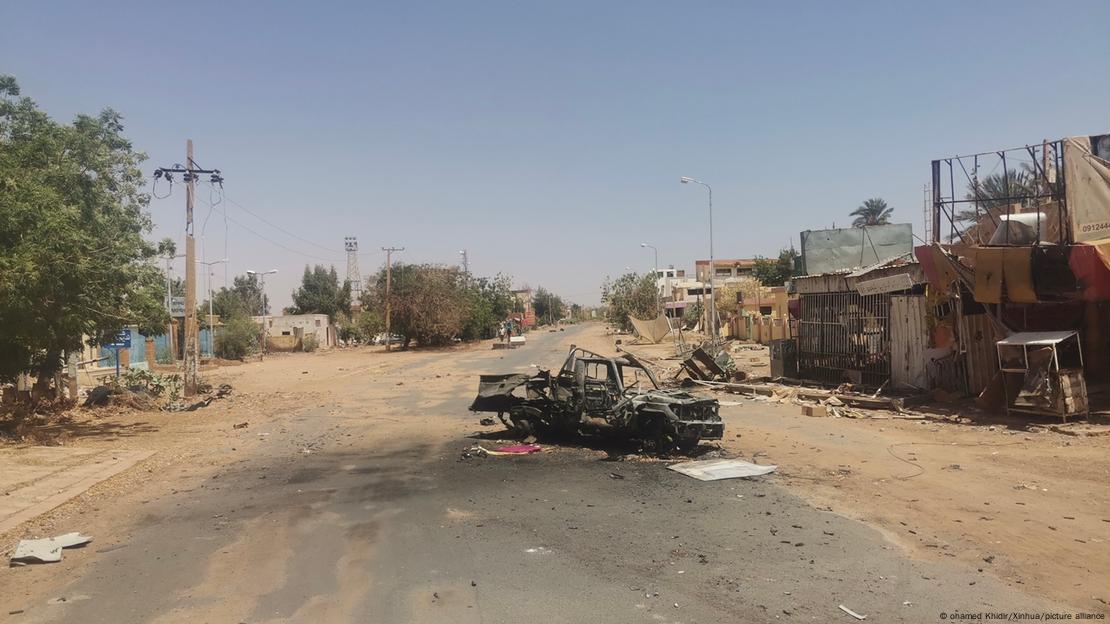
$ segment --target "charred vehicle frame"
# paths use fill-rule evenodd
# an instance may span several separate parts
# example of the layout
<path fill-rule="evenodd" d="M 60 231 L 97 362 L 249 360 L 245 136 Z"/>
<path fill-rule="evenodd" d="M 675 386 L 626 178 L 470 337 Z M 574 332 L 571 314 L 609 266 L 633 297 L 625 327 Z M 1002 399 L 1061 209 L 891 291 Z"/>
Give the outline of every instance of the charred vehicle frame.
<path fill-rule="evenodd" d="M 657 450 L 692 449 L 702 440 L 722 439 L 724 426 L 718 413 L 719 405 L 716 399 L 699 397 L 682 390 L 662 390 L 653 373 L 631 354 L 609 358 L 573 345 L 562 367 L 556 374 L 544 369 L 535 374 L 481 375 L 478 395 L 470 407 L 471 411 L 496 413 L 503 423 L 514 431 L 538 436 L 579 433 L 597 433 L 623 436 L 655 443 Z"/>

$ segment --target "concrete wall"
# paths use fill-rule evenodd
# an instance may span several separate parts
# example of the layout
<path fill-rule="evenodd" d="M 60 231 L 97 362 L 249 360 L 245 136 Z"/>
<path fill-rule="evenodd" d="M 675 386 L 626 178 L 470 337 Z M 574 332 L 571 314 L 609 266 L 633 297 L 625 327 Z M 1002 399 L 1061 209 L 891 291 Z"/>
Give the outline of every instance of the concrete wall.
<path fill-rule="evenodd" d="M 335 346 L 334 332 L 329 331 L 329 323 L 328 316 L 324 314 L 299 315 L 269 316 L 264 318 L 267 324 L 266 330 L 268 335 L 275 339 L 280 336 L 294 336 L 294 329 L 300 329 L 305 336 L 315 335 L 319 349 Z M 264 322 L 262 316 L 256 316 L 252 318 L 258 323 Z"/>

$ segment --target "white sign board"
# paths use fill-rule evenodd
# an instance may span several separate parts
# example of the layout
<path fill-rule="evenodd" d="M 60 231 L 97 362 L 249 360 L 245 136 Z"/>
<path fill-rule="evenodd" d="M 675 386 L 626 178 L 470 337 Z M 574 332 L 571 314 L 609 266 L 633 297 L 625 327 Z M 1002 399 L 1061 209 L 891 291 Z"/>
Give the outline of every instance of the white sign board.
<path fill-rule="evenodd" d="M 185 297 L 171 297 L 170 314 L 173 317 L 185 317 Z"/>
<path fill-rule="evenodd" d="M 856 290 L 862 295 L 872 295 L 911 289 L 913 286 L 913 281 L 910 275 L 903 273 L 865 281 L 856 283 Z"/>

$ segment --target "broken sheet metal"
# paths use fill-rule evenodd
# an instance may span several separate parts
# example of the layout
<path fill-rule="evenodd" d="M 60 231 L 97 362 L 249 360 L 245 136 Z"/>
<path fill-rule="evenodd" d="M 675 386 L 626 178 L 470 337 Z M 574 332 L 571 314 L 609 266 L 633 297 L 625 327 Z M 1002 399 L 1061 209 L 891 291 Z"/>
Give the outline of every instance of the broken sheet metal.
<path fill-rule="evenodd" d="M 532 377 L 528 374 L 500 374 L 496 375 L 480 375 L 478 394 L 469 408 L 472 411 L 497 412 L 507 412 L 524 398 L 519 396 L 514 396 L 513 391 L 519 387 L 525 385 Z"/>
<path fill-rule="evenodd" d="M 704 348 L 699 347 L 692 352 L 689 357 L 682 362 L 682 368 L 692 379 L 706 381 L 725 381 L 729 379 L 729 369 L 735 369 L 735 365 L 727 351 L 721 350 L 716 357 L 712 357 Z"/>
<path fill-rule="evenodd" d="M 91 537 L 86 536 L 73 532 L 50 538 L 21 540 L 18 544 L 10 559 L 10 566 L 17 566 L 36 563 L 50 563 L 62 561 L 62 549 L 83 546 L 91 541 Z"/>
<path fill-rule="evenodd" d="M 668 466 L 669 469 L 702 481 L 710 481 L 735 478 L 745 478 L 769 474 L 778 468 L 774 465 L 759 465 L 736 459 L 716 459 L 711 460 L 684 462 Z"/>
<path fill-rule="evenodd" d="M 802 263 L 806 275 L 821 274 L 877 264 L 896 257 L 912 253 L 913 239 L 911 224 L 890 224 L 860 228 L 848 228 L 804 231 L 800 233 Z"/>

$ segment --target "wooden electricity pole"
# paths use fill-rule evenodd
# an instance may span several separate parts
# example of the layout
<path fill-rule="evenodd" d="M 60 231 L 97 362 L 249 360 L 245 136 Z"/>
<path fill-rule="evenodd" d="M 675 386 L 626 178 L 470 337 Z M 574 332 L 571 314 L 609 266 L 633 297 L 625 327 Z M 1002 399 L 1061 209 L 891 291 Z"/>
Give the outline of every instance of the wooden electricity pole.
<path fill-rule="evenodd" d="M 195 183 L 193 156 L 193 143 L 190 138 L 187 142 L 187 153 L 185 178 L 186 182 L 186 263 L 184 344 L 184 396 L 190 397 L 197 393 L 198 357 L 196 303 L 196 268 L 195 245 L 193 222 Z"/>
<path fill-rule="evenodd" d="M 383 247 L 382 250 L 387 252 L 387 266 L 385 304 L 385 339 L 387 352 L 391 350 L 391 254 L 395 251 L 404 251 L 405 247 Z"/>
<path fill-rule="evenodd" d="M 176 165 L 171 168 L 157 168 L 154 173 L 155 180 L 165 179 L 172 187 L 174 173 L 181 173 L 186 184 L 186 265 L 184 339 L 184 361 L 183 390 L 186 397 L 194 396 L 197 390 L 198 380 L 199 335 L 196 313 L 196 264 L 193 214 L 194 210 L 195 182 L 199 174 L 211 174 L 211 183 L 222 185 L 223 179 L 217 169 L 208 170 L 197 167 L 193 157 L 193 143 L 190 138 L 187 142 L 186 166 Z"/>

